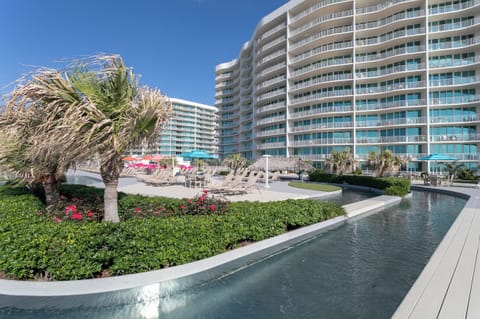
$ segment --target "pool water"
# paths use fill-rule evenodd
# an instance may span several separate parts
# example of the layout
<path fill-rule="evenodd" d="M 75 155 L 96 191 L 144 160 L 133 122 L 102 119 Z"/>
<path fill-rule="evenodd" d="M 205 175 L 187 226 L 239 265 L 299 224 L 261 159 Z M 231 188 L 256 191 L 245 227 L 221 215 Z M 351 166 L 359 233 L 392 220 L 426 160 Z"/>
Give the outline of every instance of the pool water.
<path fill-rule="evenodd" d="M 467 200 L 442 194 L 415 192 L 411 198 L 403 200 L 399 205 L 351 222 L 322 234 L 313 239 L 229 275 L 166 298 L 155 298 L 155 291 L 150 291 L 150 302 L 133 302 L 128 305 L 103 304 L 96 307 L 81 307 L 65 310 L 48 309 L 37 311 L 23 311 L 11 309 L 0 309 L 0 318 L 142 318 L 146 319 L 165 318 L 292 318 L 360 319 L 390 318 L 423 268 Z M 132 300 L 138 299 L 138 291 L 132 291 Z M 144 291 L 148 295 L 149 287 Z"/>

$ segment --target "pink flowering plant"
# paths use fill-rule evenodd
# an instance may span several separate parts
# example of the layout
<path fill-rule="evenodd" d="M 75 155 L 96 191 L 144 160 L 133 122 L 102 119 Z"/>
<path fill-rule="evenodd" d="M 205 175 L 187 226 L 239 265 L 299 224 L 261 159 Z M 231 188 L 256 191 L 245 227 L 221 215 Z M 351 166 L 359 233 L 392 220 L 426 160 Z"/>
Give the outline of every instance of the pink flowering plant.
<path fill-rule="evenodd" d="M 204 190 L 202 194 L 190 199 L 184 199 L 182 203 L 179 208 L 179 214 L 198 215 L 200 214 L 205 215 L 209 215 L 213 214 L 222 215 L 226 213 L 228 209 L 228 202 L 220 197 L 216 197 L 208 193 L 208 190 Z"/>
<path fill-rule="evenodd" d="M 101 203 L 92 202 L 91 199 L 87 201 L 74 197 L 68 198 L 61 194 L 59 203 L 53 207 L 49 207 L 48 214 L 54 222 L 59 223 L 67 221 L 84 222 L 93 222 L 100 221 L 101 216 L 103 216 L 103 209 Z"/>

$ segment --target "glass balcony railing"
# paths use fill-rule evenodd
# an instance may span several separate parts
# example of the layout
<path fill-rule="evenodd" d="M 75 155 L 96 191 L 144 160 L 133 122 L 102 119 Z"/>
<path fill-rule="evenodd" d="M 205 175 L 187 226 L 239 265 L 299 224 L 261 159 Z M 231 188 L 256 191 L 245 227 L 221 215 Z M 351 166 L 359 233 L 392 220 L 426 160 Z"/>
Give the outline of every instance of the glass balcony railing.
<path fill-rule="evenodd" d="M 316 93 L 292 99 L 291 102 L 292 105 L 310 101 L 319 99 L 327 97 L 335 97 L 352 95 L 354 90 L 350 89 L 345 89 L 343 90 L 335 90 Z"/>
<path fill-rule="evenodd" d="M 442 4 L 438 4 L 430 7 L 429 10 L 429 15 L 441 14 L 446 13 L 463 10 L 476 6 L 480 4 L 480 0 L 471 0 L 466 2 L 454 3 L 450 2 Z"/>
<path fill-rule="evenodd" d="M 367 94 L 375 94 L 389 92 L 395 90 L 409 89 L 416 88 L 420 88 L 425 87 L 425 81 L 412 81 L 414 82 L 409 82 L 397 83 L 389 85 L 375 87 L 357 88 L 356 93 L 360 95 Z"/>
<path fill-rule="evenodd" d="M 306 140 L 292 141 L 289 146 L 308 146 L 325 145 L 332 144 L 336 145 L 343 144 L 352 144 L 354 139 L 350 138 L 322 138 L 320 139 L 312 139 Z"/>
<path fill-rule="evenodd" d="M 480 122 L 480 116 L 478 115 L 451 115 L 449 116 L 431 116 L 430 119 L 430 123 L 434 124 L 449 123 L 454 123 L 475 122 Z"/>
<path fill-rule="evenodd" d="M 342 11 L 331 13 L 327 15 L 319 17 L 295 29 L 290 32 L 290 37 L 293 37 L 303 32 L 320 24 L 331 20 L 335 20 L 340 18 L 353 16 L 353 10 L 345 10 L 347 11 Z"/>
<path fill-rule="evenodd" d="M 329 122 L 327 123 L 319 123 L 315 124 L 305 125 L 294 126 L 290 128 L 290 132 L 294 133 L 297 132 L 311 131 L 314 130 L 340 128 L 352 128 L 353 126 L 353 122 Z"/>
<path fill-rule="evenodd" d="M 424 16 L 425 14 L 425 10 L 421 9 L 422 10 L 416 10 L 409 12 L 401 12 L 385 18 L 379 20 L 362 23 L 357 24 L 356 27 L 357 31 L 361 30 L 365 30 L 369 29 L 382 27 L 388 24 L 390 24 L 401 20 L 414 18 Z"/>
<path fill-rule="evenodd" d="M 345 106 L 343 107 L 324 107 L 311 110 L 307 111 L 297 112 L 290 113 L 290 117 L 291 119 L 295 119 L 305 117 L 322 114 L 338 113 L 347 112 L 352 112 L 354 107 L 350 106 Z"/>
<path fill-rule="evenodd" d="M 425 46 L 421 45 L 419 46 L 411 46 L 400 48 L 389 50 L 390 51 L 380 52 L 375 54 L 361 55 L 357 55 L 356 58 L 356 62 L 369 62 L 373 61 L 380 60 L 394 56 L 399 56 L 397 55 L 416 53 L 425 51 Z"/>

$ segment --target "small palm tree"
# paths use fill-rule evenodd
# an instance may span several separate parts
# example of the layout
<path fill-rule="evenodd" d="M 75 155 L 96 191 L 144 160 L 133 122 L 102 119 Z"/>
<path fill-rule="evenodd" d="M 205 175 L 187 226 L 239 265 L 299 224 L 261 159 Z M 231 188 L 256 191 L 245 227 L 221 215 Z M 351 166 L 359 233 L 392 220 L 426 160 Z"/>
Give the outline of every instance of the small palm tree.
<path fill-rule="evenodd" d="M 398 169 L 407 162 L 399 156 L 395 156 L 392 151 L 387 149 L 388 150 L 383 151 L 379 153 L 374 152 L 374 151 L 370 153 L 367 159 L 367 165 L 375 171 L 375 176 L 382 177 L 387 173 L 390 173 Z"/>
<path fill-rule="evenodd" d="M 240 154 L 230 154 L 222 163 L 222 165 L 224 165 L 228 167 L 233 170 L 234 170 L 235 175 L 236 174 L 238 170 L 246 167 L 247 163 L 247 159 L 243 158 Z"/>
<path fill-rule="evenodd" d="M 75 62 L 63 71 L 43 69 L 34 74 L 29 81 L 15 90 L 7 105 L 19 109 L 41 104 L 49 116 L 45 117 L 34 142 L 43 146 L 34 148 L 32 157 L 38 157 L 41 150 L 49 154 L 62 153 L 66 159 L 62 163 L 72 159 L 81 160 L 97 156 L 100 161 L 100 173 L 105 185 L 104 208 L 106 221 L 118 222 L 117 193 L 118 179 L 123 168 L 122 155 L 134 146 L 155 140 L 158 136 L 164 123 L 171 114 L 171 102 L 157 90 L 138 86 L 138 80 L 132 69 L 126 67 L 121 57 L 117 55 L 102 55 Z M 51 160 L 53 156 L 44 156 Z"/>
<path fill-rule="evenodd" d="M 357 164 L 357 162 L 353 157 L 349 149 L 344 149 L 346 150 L 340 151 L 334 150 L 328 158 L 326 158 L 325 165 L 329 169 L 331 173 L 335 174 L 342 175 L 348 171 L 354 169 Z"/>
<path fill-rule="evenodd" d="M 450 184 L 453 183 L 453 179 L 457 176 L 457 174 L 464 165 L 462 164 L 458 164 L 457 160 L 453 162 L 444 164 L 446 169 L 448 173 L 448 181 Z"/>

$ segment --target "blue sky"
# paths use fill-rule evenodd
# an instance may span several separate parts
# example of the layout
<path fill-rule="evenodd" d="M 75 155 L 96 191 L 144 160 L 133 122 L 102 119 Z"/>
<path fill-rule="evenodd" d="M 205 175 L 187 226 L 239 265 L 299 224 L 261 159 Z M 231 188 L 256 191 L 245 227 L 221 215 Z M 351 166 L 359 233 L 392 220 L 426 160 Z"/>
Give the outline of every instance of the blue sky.
<path fill-rule="evenodd" d="M 250 39 L 256 26 L 260 19 L 288 1 L 284 0 L 0 0 L 0 94 L 5 94 L 14 87 L 8 85 L 25 73 L 39 66 L 62 67 L 61 60 L 99 53 L 117 53 L 122 55 L 127 65 L 132 66 L 141 77 L 141 83 L 158 88 L 168 96 L 186 99 L 201 103 L 214 105 L 214 70 L 216 65 L 236 58 L 244 42 Z"/>

